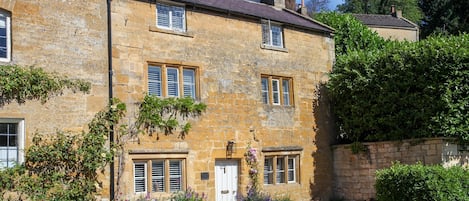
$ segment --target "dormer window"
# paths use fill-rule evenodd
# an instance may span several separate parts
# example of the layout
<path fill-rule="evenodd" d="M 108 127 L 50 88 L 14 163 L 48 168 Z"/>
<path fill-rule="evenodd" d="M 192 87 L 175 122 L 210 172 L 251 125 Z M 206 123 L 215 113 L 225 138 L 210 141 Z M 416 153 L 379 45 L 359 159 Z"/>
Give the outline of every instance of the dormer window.
<path fill-rule="evenodd" d="M 157 3 L 156 9 L 157 17 L 157 27 L 163 29 L 171 30 L 181 32 L 185 32 L 185 7 L 183 6 L 167 5 L 168 4 Z"/>
<path fill-rule="evenodd" d="M 284 47 L 283 40 L 283 29 L 279 24 L 273 23 L 269 20 L 263 20 L 262 23 L 262 42 L 264 46 L 269 46 L 273 47 L 282 48 Z"/>

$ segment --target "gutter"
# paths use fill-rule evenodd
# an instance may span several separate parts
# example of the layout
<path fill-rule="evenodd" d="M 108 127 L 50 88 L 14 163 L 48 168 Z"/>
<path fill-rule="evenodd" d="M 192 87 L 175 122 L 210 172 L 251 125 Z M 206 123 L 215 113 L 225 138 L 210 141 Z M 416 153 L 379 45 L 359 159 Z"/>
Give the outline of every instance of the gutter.
<path fill-rule="evenodd" d="M 108 66 L 108 85 L 109 93 L 108 91 L 109 98 L 109 102 L 110 104 L 113 98 L 113 78 L 112 57 L 112 37 L 111 30 L 112 32 L 111 25 L 111 0 L 107 0 L 107 38 Z M 114 159 L 113 159 L 110 164 L 110 196 L 109 194 L 110 201 L 114 201 L 115 199 L 114 176 L 115 178 L 114 165 Z M 111 150 L 114 140 L 114 128 L 111 124 L 109 136 L 110 143 L 109 144 Z"/>

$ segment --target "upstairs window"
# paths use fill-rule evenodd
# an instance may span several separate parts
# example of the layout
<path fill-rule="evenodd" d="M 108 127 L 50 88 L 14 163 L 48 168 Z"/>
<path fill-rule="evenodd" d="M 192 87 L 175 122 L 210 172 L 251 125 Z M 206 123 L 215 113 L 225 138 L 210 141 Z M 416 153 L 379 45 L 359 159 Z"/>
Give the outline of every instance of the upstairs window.
<path fill-rule="evenodd" d="M 175 65 L 163 64 L 159 64 L 155 65 L 148 65 L 148 88 L 149 94 L 161 97 L 190 97 L 196 100 L 197 96 L 197 84 L 196 82 L 197 68 L 193 67 Z"/>
<path fill-rule="evenodd" d="M 283 42 L 283 28 L 278 24 L 273 23 L 269 20 L 264 20 L 260 23 L 262 23 L 262 42 L 264 46 L 269 46 L 273 47 L 282 48 L 284 47 Z"/>
<path fill-rule="evenodd" d="M 292 105 L 293 94 L 291 93 L 292 89 L 292 79 L 290 78 L 277 76 L 265 75 L 261 75 L 261 90 L 262 100 L 264 104 L 279 105 L 283 105 L 287 106 Z"/>
<path fill-rule="evenodd" d="M 159 28 L 171 30 L 181 32 L 185 32 L 185 8 L 184 6 L 180 6 L 168 5 L 160 3 L 157 3 L 156 9 L 157 17 L 157 27 Z"/>
<path fill-rule="evenodd" d="M 9 12 L 2 10 L 0 10 L 0 61 L 6 62 L 10 62 L 11 46 L 10 23 L 11 20 Z"/>

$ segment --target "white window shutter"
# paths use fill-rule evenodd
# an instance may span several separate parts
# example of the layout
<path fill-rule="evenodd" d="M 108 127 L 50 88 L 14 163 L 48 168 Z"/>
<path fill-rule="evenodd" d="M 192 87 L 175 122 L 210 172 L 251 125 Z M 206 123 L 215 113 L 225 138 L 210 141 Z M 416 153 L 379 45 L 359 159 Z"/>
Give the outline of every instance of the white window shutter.
<path fill-rule="evenodd" d="M 283 104 L 286 105 L 290 105 L 290 95 L 288 94 L 290 94 L 289 90 L 290 92 L 289 80 L 287 79 L 283 79 L 282 81 L 283 97 Z"/>
<path fill-rule="evenodd" d="M 134 163 L 134 188 L 136 193 L 142 192 L 146 192 L 146 163 Z"/>
<path fill-rule="evenodd" d="M 184 96 L 186 97 L 190 97 L 195 98 L 195 70 L 193 69 L 184 69 L 183 72 L 183 79 L 184 87 L 183 85 L 184 91 Z"/>
<path fill-rule="evenodd" d="M 148 69 L 148 90 L 150 95 L 162 96 L 161 83 L 161 67 L 157 66 L 149 66 Z"/>
<path fill-rule="evenodd" d="M 185 23 L 185 11 L 184 7 L 173 6 L 172 9 L 172 20 L 171 18 L 172 25 L 172 29 L 182 31 L 184 31 Z"/>
<path fill-rule="evenodd" d="M 277 105 L 281 104 L 280 103 L 280 98 L 279 81 L 278 79 L 272 79 L 272 104 Z"/>
<path fill-rule="evenodd" d="M 178 77 L 179 75 L 178 71 L 179 72 L 177 68 L 167 68 L 167 90 L 168 96 L 177 97 L 179 96 L 179 81 Z"/>
<path fill-rule="evenodd" d="M 9 27 L 8 22 L 9 18 L 6 16 L 0 13 L 0 58 L 8 58 L 9 56 L 8 50 L 9 48 L 9 31 L 8 32 Z"/>
<path fill-rule="evenodd" d="M 165 192 L 165 184 L 164 180 L 165 170 L 164 160 L 160 160 L 162 161 L 152 161 L 152 191 L 155 192 Z"/>
<path fill-rule="evenodd" d="M 170 160 L 169 163 L 169 171 L 170 181 L 169 185 L 170 189 L 171 192 L 175 192 L 181 190 L 183 185 L 182 182 L 182 161 L 178 160 Z"/>
<path fill-rule="evenodd" d="M 171 7 L 163 4 L 157 4 L 157 26 L 159 27 L 168 29 L 171 28 L 170 19 L 170 13 Z"/>

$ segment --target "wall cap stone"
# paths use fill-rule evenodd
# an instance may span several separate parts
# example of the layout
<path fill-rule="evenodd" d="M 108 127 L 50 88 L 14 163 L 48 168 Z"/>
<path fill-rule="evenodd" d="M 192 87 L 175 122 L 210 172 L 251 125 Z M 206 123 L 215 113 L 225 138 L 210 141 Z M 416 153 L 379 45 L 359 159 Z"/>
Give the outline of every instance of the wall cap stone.
<path fill-rule="evenodd" d="M 298 146 L 284 146 L 280 147 L 266 147 L 262 148 L 262 152 L 273 152 L 290 151 L 302 151 L 303 149 L 302 147 Z"/>

